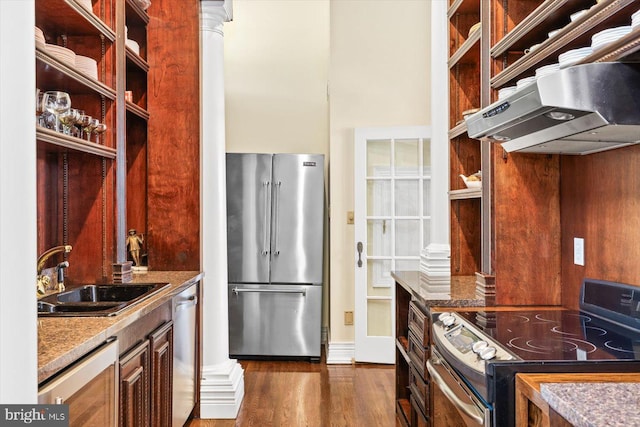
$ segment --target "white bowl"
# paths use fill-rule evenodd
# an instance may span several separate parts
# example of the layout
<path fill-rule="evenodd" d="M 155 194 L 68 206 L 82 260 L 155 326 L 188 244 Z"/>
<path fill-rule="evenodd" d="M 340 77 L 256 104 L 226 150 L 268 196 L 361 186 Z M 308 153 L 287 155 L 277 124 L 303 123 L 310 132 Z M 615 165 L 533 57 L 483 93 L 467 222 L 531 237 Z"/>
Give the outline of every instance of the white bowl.
<path fill-rule="evenodd" d="M 574 21 L 576 20 L 589 11 L 586 9 L 583 10 L 581 10 L 570 15 L 570 19 L 572 23 Z"/>
<path fill-rule="evenodd" d="M 127 46 L 138 55 L 140 54 L 140 51 L 139 44 L 133 40 L 129 39 L 127 39 L 125 43 L 126 45 Z"/>
<path fill-rule="evenodd" d="M 560 69 L 560 64 L 558 63 L 554 63 L 538 68 L 535 72 L 536 78 L 540 78 L 541 77 L 552 73 Z"/>
<path fill-rule="evenodd" d="M 498 98 L 499 100 L 503 99 L 507 97 L 517 90 L 517 86 L 508 86 L 510 87 L 505 87 L 499 90 L 498 93 Z"/>

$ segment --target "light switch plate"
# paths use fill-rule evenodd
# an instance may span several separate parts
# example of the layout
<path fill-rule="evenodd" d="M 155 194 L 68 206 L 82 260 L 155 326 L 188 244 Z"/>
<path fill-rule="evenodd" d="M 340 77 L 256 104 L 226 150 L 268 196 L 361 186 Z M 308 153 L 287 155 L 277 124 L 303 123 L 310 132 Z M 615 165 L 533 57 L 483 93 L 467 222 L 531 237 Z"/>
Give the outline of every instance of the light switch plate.
<path fill-rule="evenodd" d="M 584 266 L 584 239 L 582 238 L 574 238 L 574 264 L 577 265 Z"/>

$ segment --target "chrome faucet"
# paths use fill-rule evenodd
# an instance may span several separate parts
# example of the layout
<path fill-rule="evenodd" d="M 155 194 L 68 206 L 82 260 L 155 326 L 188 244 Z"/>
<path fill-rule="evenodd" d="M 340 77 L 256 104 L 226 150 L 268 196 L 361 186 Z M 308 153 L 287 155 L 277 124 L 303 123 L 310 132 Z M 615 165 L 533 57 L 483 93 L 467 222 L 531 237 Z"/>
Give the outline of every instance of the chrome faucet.
<path fill-rule="evenodd" d="M 50 282 L 50 278 L 46 275 L 41 274 L 47 260 L 52 256 L 58 253 L 69 253 L 72 249 L 72 245 L 62 245 L 50 248 L 39 256 L 37 262 L 37 295 L 43 295 L 46 291 L 47 286 Z M 57 270 L 58 268 L 59 275 L 63 268 L 68 267 L 68 262 L 58 264 Z M 58 290 L 60 291 L 64 290 L 64 284 L 63 282 L 59 284 Z M 66 263 L 66 265 L 61 265 Z"/>

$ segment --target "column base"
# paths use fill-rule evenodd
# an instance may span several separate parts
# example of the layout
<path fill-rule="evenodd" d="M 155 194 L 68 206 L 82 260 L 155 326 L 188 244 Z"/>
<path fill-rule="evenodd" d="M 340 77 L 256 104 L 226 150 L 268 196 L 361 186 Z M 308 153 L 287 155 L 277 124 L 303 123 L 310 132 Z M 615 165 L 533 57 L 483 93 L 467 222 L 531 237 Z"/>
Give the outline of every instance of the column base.
<path fill-rule="evenodd" d="M 210 366 L 204 366 L 202 370 L 200 405 L 200 419 L 232 419 L 236 418 L 244 396 L 244 372 L 240 364 L 234 359 L 230 359 L 221 364 Z"/>

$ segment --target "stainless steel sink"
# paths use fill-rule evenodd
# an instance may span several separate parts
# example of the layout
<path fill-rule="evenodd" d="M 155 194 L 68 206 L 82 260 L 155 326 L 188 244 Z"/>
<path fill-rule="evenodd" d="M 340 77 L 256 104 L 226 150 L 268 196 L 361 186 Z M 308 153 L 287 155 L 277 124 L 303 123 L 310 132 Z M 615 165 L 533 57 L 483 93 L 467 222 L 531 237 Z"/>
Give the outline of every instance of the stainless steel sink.
<path fill-rule="evenodd" d="M 44 297 L 38 300 L 38 316 L 112 316 L 117 314 L 121 311 L 150 297 L 166 287 L 168 283 L 119 284 L 105 284 L 85 285 L 62 292 Z"/>

